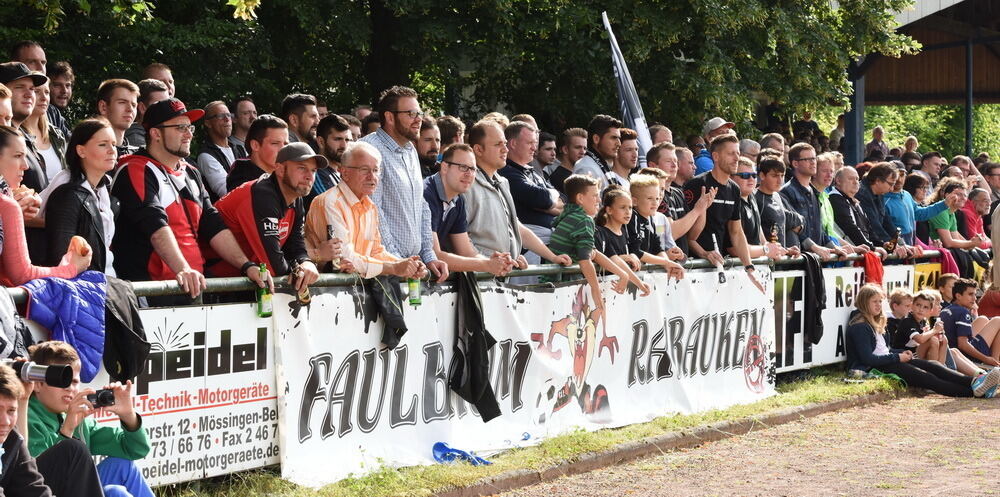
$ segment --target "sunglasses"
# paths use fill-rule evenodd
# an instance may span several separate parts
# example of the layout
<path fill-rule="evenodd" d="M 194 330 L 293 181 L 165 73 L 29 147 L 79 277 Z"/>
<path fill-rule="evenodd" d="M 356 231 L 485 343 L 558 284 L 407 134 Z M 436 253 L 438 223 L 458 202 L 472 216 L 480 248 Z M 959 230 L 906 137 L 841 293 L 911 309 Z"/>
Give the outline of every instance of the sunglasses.
<path fill-rule="evenodd" d="M 757 177 L 757 173 L 755 172 L 738 172 L 733 174 L 733 175 L 742 179 L 756 179 Z"/>

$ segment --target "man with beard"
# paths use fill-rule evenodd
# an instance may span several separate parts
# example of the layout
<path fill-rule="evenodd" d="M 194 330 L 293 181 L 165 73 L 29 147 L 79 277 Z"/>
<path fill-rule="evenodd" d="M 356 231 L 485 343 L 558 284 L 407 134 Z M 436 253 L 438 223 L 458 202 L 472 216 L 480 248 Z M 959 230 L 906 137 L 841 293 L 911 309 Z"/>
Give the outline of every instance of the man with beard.
<path fill-rule="evenodd" d="M 403 258 L 418 256 L 441 282 L 448 277 L 447 263 L 437 259 L 433 249 L 433 235 L 430 211 L 423 199 L 423 183 L 418 155 L 412 142 L 417 141 L 423 115 L 415 91 L 409 87 L 395 86 L 382 92 L 376 106 L 376 112 L 380 126 L 377 130 L 363 137 L 361 141 L 371 144 L 379 153 L 382 159 L 379 181 L 371 199 L 378 208 L 380 222 L 379 227 L 385 248 L 391 253 Z"/>
<path fill-rule="evenodd" d="M 314 154 L 307 144 L 299 142 L 286 145 L 277 153 L 275 172 L 251 182 L 245 183 L 217 202 L 216 206 L 227 227 L 231 230 L 239 246 L 250 257 L 246 265 L 266 263 L 271 276 L 285 276 L 296 270 L 295 287 L 300 291 L 318 278 L 318 270 L 308 255 L 304 238 L 304 226 L 305 212 L 303 198 L 311 191 L 316 171 L 329 165 L 325 156 Z M 212 268 L 212 274 L 216 276 L 236 276 L 243 272 L 223 261 Z"/>
<path fill-rule="evenodd" d="M 425 178 L 437 172 L 438 168 L 438 157 L 441 147 L 441 133 L 434 119 L 424 115 L 421 122 L 419 138 L 415 142 L 417 152 L 420 164 L 422 177 Z"/>
<path fill-rule="evenodd" d="M 151 105 L 145 113 L 143 123 L 147 131 L 148 148 L 122 158 L 112 188 L 112 195 L 119 200 L 121 209 L 116 221 L 116 230 L 113 242 L 115 271 L 120 278 L 132 281 L 176 280 L 190 298 L 164 297 L 148 297 L 150 305 L 168 306 L 190 303 L 206 288 L 204 273 L 205 260 L 199 242 L 209 245 L 221 258 L 234 267 L 244 268 L 243 272 L 260 286 L 264 284 L 256 267 L 246 265 L 248 259 L 210 201 L 198 171 L 183 160 L 189 155 L 194 128 L 192 124 L 205 114 L 201 109 L 190 110 L 178 99 L 171 98 Z"/>
<path fill-rule="evenodd" d="M 352 140 L 352 134 L 348 120 L 339 115 L 330 114 L 319 122 L 317 129 L 317 144 L 320 154 L 327 158 L 328 166 L 317 169 L 316 176 L 311 192 L 305 197 L 305 207 L 308 212 L 314 198 L 326 191 L 332 189 L 340 183 L 341 179 L 339 170 L 341 161 L 341 157 L 347 146 Z"/>
<path fill-rule="evenodd" d="M 318 122 L 320 120 L 315 98 L 311 95 L 301 94 L 290 94 L 283 99 L 281 106 L 281 116 L 289 126 L 289 143 L 306 142 L 314 151 L 318 150 L 315 143 Z"/>
<path fill-rule="evenodd" d="M 235 161 L 245 157 L 243 150 L 232 145 L 229 140 L 233 123 L 233 116 L 224 102 L 220 101 L 213 101 L 206 106 L 204 120 L 208 139 L 197 159 L 197 165 L 207 186 L 209 195 L 213 203 L 226 194 L 226 179 Z"/>

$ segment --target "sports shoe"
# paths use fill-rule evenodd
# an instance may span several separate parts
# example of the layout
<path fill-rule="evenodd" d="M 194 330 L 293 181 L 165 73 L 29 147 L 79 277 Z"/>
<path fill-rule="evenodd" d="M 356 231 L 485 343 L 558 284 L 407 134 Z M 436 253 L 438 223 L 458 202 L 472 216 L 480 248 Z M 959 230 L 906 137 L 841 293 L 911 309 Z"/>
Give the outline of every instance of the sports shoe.
<path fill-rule="evenodd" d="M 1000 367 L 994 367 L 988 372 L 975 378 L 972 382 L 971 386 L 975 397 L 983 397 L 990 389 L 1000 385 Z"/>
<path fill-rule="evenodd" d="M 995 386 L 991 388 L 984 394 L 983 398 L 991 398 L 989 399 L 995 398 L 1000 391 L 997 386 Z"/>

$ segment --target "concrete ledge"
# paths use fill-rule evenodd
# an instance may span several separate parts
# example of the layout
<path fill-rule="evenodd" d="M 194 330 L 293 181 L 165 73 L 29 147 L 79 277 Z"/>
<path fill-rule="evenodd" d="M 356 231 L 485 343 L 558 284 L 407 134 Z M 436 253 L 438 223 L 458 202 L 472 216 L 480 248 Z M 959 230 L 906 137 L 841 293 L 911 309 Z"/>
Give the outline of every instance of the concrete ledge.
<path fill-rule="evenodd" d="M 477 497 L 491 495 L 567 476 L 624 463 L 678 449 L 694 447 L 707 442 L 716 441 L 821 414 L 847 408 L 883 402 L 908 395 L 908 392 L 880 392 L 857 397 L 788 408 L 757 416 L 728 421 L 671 433 L 623 444 L 607 451 L 583 454 L 573 459 L 539 470 L 518 470 L 507 472 L 466 487 L 447 490 L 436 493 L 435 497 Z"/>

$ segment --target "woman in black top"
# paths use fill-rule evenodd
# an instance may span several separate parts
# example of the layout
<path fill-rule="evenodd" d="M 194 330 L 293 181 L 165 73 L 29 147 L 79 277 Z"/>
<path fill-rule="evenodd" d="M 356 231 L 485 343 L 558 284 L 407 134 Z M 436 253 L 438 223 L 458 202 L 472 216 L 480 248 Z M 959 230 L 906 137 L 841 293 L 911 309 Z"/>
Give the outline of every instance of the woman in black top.
<path fill-rule="evenodd" d="M 88 119 L 79 123 L 74 129 L 67 147 L 66 162 L 70 177 L 68 183 L 58 186 L 48 198 L 45 209 L 47 248 L 47 264 L 56 264 L 66 251 L 74 234 L 83 237 L 93 249 L 93 255 L 89 269 L 104 272 L 113 276 L 114 272 L 111 262 L 110 244 L 114 234 L 114 219 L 118 209 L 118 202 L 110 193 L 110 179 L 107 174 L 115 167 L 117 156 L 115 145 L 115 136 L 109 123 L 102 119 Z"/>
<path fill-rule="evenodd" d="M 628 223 L 632 214 L 632 200 L 630 195 L 617 185 L 607 188 L 602 196 L 602 206 L 595 218 L 596 229 L 595 234 L 595 248 L 606 256 L 627 273 L 629 281 L 638 287 L 644 297 L 650 293 L 650 289 L 635 273 L 633 269 L 637 270 L 641 267 L 638 259 L 628 251 L 627 235 L 623 225 Z"/>

